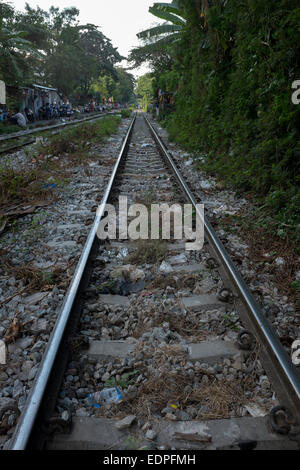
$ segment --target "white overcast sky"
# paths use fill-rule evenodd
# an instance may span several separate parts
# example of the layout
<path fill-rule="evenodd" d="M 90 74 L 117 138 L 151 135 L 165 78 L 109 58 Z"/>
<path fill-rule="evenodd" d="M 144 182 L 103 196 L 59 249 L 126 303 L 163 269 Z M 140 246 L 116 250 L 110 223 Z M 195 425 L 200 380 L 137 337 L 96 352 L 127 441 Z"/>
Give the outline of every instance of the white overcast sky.
<path fill-rule="evenodd" d="M 52 5 L 61 9 L 74 6 L 80 10 L 79 23 L 91 23 L 99 26 L 104 35 L 111 39 L 113 44 L 119 51 L 122 55 L 127 56 L 131 48 L 139 44 L 136 34 L 141 31 L 161 22 L 148 12 L 149 7 L 155 3 L 155 0 L 58 0 L 38 0 L 27 0 L 30 6 L 36 8 L 37 5 L 44 10 L 48 10 Z M 26 0 L 10 0 L 10 3 L 18 10 L 23 11 L 25 6 Z M 149 71 L 146 65 L 137 70 L 131 71 L 135 75 L 140 75 Z"/>

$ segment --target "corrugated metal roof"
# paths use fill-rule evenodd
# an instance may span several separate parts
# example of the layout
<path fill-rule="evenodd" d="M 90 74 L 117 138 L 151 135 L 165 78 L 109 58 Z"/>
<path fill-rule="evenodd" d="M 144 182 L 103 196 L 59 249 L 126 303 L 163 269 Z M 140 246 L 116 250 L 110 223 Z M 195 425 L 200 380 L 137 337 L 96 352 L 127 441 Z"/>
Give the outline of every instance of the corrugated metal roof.
<path fill-rule="evenodd" d="M 55 91 L 57 92 L 58 90 L 54 88 L 51 88 L 35 84 L 32 84 L 33 87 L 46 90 L 51 91 Z"/>

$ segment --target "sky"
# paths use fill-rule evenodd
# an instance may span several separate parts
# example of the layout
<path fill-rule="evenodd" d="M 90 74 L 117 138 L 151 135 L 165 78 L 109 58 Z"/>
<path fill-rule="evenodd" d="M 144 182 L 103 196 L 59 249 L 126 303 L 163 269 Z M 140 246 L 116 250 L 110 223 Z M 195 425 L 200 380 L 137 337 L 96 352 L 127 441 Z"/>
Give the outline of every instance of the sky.
<path fill-rule="evenodd" d="M 148 12 L 149 6 L 152 6 L 155 0 L 55 0 L 27 0 L 30 6 L 36 8 L 37 5 L 44 10 L 48 10 L 52 5 L 61 9 L 73 6 L 77 7 L 80 11 L 79 19 L 80 23 L 91 23 L 99 26 L 104 35 L 109 38 L 122 55 L 128 56 L 130 50 L 135 46 L 139 45 L 139 41 L 136 36 L 137 33 L 159 23 L 155 17 Z M 25 0 L 11 0 L 10 2 L 18 10 L 23 11 L 25 6 Z M 149 71 L 147 65 L 131 71 L 135 76 L 139 76 Z M 121 65 L 126 66 L 126 62 Z"/>

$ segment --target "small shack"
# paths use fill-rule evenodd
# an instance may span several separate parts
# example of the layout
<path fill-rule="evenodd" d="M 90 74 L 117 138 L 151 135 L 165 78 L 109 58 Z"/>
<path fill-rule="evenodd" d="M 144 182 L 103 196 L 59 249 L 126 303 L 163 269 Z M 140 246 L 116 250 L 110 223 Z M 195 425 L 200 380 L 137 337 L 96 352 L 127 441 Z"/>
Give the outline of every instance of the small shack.
<path fill-rule="evenodd" d="M 28 87 L 21 87 L 25 91 L 24 102 L 24 110 L 26 106 L 34 112 L 35 116 L 38 117 L 38 111 L 40 107 L 49 103 L 50 105 L 53 104 L 60 106 L 63 102 L 62 96 L 59 94 L 57 89 L 43 86 L 35 84 Z"/>
<path fill-rule="evenodd" d="M 47 103 L 52 104 L 56 103 L 59 107 L 64 101 L 62 97 L 59 93 L 57 89 L 44 86 L 36 84 L 32 84 L 32 85 L 20 87 L 12 86 L 7 85 L 7 96 L 10 106 L 17 106 L 23 113 L 26 107 L 32 110 L 38 119 L 38 111 L 40 107 L 47 104 Z"/>

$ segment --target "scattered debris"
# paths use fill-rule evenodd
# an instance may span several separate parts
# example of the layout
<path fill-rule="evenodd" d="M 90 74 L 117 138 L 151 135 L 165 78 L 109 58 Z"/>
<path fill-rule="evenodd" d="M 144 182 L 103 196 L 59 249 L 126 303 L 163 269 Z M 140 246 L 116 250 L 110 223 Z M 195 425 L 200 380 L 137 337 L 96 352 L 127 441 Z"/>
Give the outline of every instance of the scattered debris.
<path fill-rule="evenodd" d="M 21 325 L 17 317 L 14 317 L 14 318 L 10 326 L 7 331 L 6 335 L 5 336 L 5 342 L 8 344 L 12 342 L 15 342 L 16 340 L 19 336 L 21 332 Z"/>
<path fill-rule="evenodd" d="M 6 345 L 4 341 L 0 340 L 0 365 L 5 365 L 6 363 Z"/>
<path fill-rule="evenodd" d="M 173 272 L 173 270 L 172 266 L 168 263 L 164 261 L 163 261 L 159 268 L 159 271 L 165 274 L 169 274 Z"/>
<path fill-rule="evenodd" d="M 205 443 L 212 442 L 212 436 L 207 434 L 191 433 L 181 433 L 177 432 L 173 434 L 173 439 L 177 440 L 193 442 Z"/>
<path fill-rule="evenodd" d="M 120 275 L 124 276 L 125 280 L 128 282 L 135 283 L 145 278 L 145 273 L 140 269 L 139 269 L 132 265 L 126 265 L 118 267 L 117 267 L 115 271 L 112 273 L 113 277 L 119 276 Z"/>
<path fill-rule="evenodd" d="M 152 441 L 156 439 L 157 435 L 158 434 L 154 431 L 150 429 L 148 431 L 147 429 L 146 436 L 147 439 Z"/>
<path fill-rule="evenodd" d="M 123 399 L 122 393 L 120 391 L 117 387 L 113 388 L 108 388 L 101 390 L 103 391 L 93 393 L 88 395 L 88 403 L 90 403 L 93 407 L 98 408 L 102 406 L 106 406 L 113 403 L 116 404 L 120 403 Z"/>
<path fill-rule="evenodd" d="M 50 202 L 48 201 L 37 201 L 33 203 L 35 204 L 26 205 L 22 204 L 14 205 L 10 206 L 4 210 L 0 211 L 0 216 L 3 217 L 14 217 L 26 215 L 31 214 L 35 212 L 37 208 L 46 206 L 50 204 Z"/>
<path fill-rule="evenodd" d="M 262 409 L 264 408 L 254 403 L 252 404 L 245 405 L 245 408 L 251 416 L 255 418 L 262 417 L 263 417 L 269 414 L 269 410 Z"/>
<path fill-rule="evenodd" d="M 128 248 L 122 248 L 117 256 L 117 259 L 124 259 L 128 256 L 129 252 Z"/>
<path fill-rule="evenodd" d="M 115 423 L 115 427 L 119 430 L 121 430 L 128 429 L 133 423 L 136 419 L 136 416 L 134 415 L 129 415 L 122 420 Z"/>
<path fill-rule="evenodd" d="M 183 252 L 182 254 L 172 257 L 168 260 L 171 265 L 178 265 L 187 263 L 187 261 L 188 261 L 186 256 Z"/>

